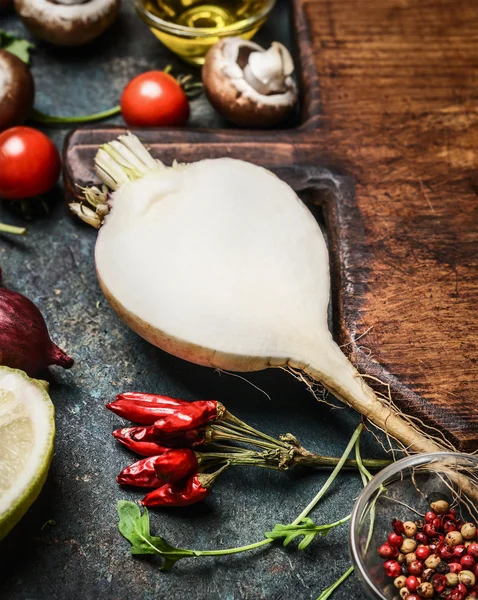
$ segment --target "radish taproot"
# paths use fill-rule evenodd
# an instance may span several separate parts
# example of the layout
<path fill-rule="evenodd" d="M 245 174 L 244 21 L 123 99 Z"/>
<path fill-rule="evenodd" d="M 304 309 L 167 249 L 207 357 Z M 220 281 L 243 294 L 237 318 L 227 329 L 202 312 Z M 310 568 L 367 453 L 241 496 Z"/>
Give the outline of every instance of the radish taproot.
<path fill-rule="evenodd" d="M 198 364 L 231 371 L 256 371 L 272 367 L 292 368 L 321 383 L 338 398 L 355 409 L 411 452 L 431 452 L 447 449 L 447 443 L 423 431 L 374 393 L 333 340 L 328 328 L 327 313 L 330 286 L 328 253 L 323 235 L 314 217 L 290 186 L 266 169 L 243 161 L 228 158 L 210 159 L 168 167 L 152 158 L 136 137 L 127 134 L 101 147 L 95 158 L 96 171 L 104 186 L 85 189 L 86 204 L 70 204 L 73 212 L 100 230 L 96 244 L 95 256 L 98 278 L 103 292 L 121 319 L 147 341 L 178 357 Z"/>

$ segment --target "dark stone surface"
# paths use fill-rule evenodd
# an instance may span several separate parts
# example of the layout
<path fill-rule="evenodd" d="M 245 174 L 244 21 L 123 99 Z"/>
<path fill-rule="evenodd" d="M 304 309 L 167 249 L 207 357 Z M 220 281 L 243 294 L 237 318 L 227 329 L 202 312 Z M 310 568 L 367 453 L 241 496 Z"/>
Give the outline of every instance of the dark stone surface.
<path fill-rule="evenodd" d="M 149 599 L 272 600 L 299 598 L 313 600 L 349 566 L 346 525 L 333 531 L 325 538 L 317 539 L 305 552 L 275 546 L 236 556 L 183 561 L 167 574 L 159 572 L 156 560 L 131 558 L 128 544 L 117 531 L 116 503 L 120 498 L 139 499 L 142 494 L 117 488 L 114 475 L 135 458 L 116 444 L 110 434 L 123 422 L 103 408 L 121 390 L 155 391 L 188 399 L 217 398 L 244 420 L 274 435 L 289 431 L 295 434 L 308 449 L 339 456 L 360 419 L 349 409 L 334 410 L 315 401 L 302 385 L 280 370 L 246 375 L 248 380 L 268 393 L 270 399 L 243 380 L 180 361 L 147 344 L 125 327 L 110 309 L 99 290 L 93 265 L 94 231 L 71 219 L 60 197 L 49 217 L 28 224 L 29 235 L 21 239 L 0 235 L 0 260 L 6 286 L 24 293 L 38 305 L 46 317 L 53 339 L 74 356 L 76 363 L 72 371 L 50 369 L 51 395 L 57 410 L 56 450 L 48 480 L 40 497 L 17 528 L 0 544 L 0 598 L 4 600 Z M 200 549 L 225 548 L 256 542 L 277 522 L 287 523 L 294 519 L 326 479 L 326 474 L 309 472 L 280 473 L 238 467 L 222 475 L 210 498 L 200 505 L 180 510 L 158 511 L 152 515 L 152 529 L 176 545 Z M 77 114 L 103 109 L 115 103 L 124 84 L 139 71 L 175 61 L 136 18 L 129 6 L 124 6 L 120 22 L 100 40 L 84 50 L 64 51 L 38 44 L 33 68 L 37 84 L 37 108 L 57 114 Z M 356 473 L 345 473 L 338 480 L 311 516 L 318 522 L 331 522 L 349 513 L 362 486 Z M 262 41 L 284 36 L 288 21 L 283 3 L 259 37 Z M 192 126 L 216 126 L 221 124 L 204 99 L 193 102 Z M 336 598 L 362 598 L 364 594 L 353 576 L 334 594 Z M 379 447 L 370 435 L 363 439 L 363 454 L 379 457 Z M 1 28 L 26 33 L 12 15 L 1 20 Z M 22 221 L 1 207 L 0 219 L 17 224 Z M 66 130 L 47 130 L 60 146 Z M 43 526 L 51 518 L 56 524 Z"/>

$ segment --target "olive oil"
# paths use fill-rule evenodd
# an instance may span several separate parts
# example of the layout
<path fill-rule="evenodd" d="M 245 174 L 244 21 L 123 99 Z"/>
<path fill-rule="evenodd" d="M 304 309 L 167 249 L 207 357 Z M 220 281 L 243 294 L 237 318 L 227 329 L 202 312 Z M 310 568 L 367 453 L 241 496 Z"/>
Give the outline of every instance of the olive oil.
<path fill-rule="evenodd" d="M 208 49 L 222 37 L 235 35 L 248 39 L 254 35 L 267 18 L 269 11 L 274 4 L 273 0 L 145 0 L 143 6 L 139 8 L 140 14 L 148 24 L 153 32 L 166 46 L 189 62 L 202 65 Z"/>

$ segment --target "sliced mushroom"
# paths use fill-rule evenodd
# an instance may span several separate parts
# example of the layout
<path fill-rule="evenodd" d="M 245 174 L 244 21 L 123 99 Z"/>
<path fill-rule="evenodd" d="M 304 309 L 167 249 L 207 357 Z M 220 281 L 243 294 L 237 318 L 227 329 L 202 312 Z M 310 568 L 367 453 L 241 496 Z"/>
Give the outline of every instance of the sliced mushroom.
<path fill-rule="evenodd" d="M 0 49 L 0 131 L 19 124 L 23 123 L 28 116 L 33 106 L 34 96 L 34 82 L 30 70 L 26 64 L 16 56 L 5 50 Z"/>
<path fill-rule="evenodd" d="M 14 0 L 15 9 L 26 27 L 35 35 L 41 39 L 56 45 L 65 46 L 76 46 L 88 43 L 97 37 L 112 24 L 118 13 L 120 0 Z"/>
<path fill-rule="evenodd" d="M 289 52 L 282 44 L 274 41 L 267 51 L 257 44 L 240 38 L 230 37 L 220 41 L 209 50 L 202 71 L 202 79 L 208 99 L 218 112 L 235 124 L 248 127 L 270 127 L 284 120 L 293 111 L 297 98 L 297 88 L 291 76 L 294 70 L 294 65 Z"/>

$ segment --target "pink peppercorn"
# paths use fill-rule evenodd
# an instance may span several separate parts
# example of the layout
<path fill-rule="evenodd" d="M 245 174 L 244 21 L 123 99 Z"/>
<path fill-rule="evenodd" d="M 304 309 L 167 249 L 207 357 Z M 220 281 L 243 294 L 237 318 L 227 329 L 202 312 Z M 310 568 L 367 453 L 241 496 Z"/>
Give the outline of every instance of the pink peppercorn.
<path fill-rule="evenodd" d="M 394 545 L 393 547 L 390 543 L 386 542 L 379 547 L 377 551 L 380 557 L 385 559 L 389 559 L 396 558 L 398 555 L 398 550 Z"/>
<path fill-rule="evenodd" d="M 462 569 L 462 568 L 461 564 L 454 562 L 453 563 L 449 563 L 450 572 L 453 573 L 459 573 Z"/>
<path fill-rule="evenodd" d="M 452 559 L 454 555 L 453 553 L 453 549 L 448 546 L 444 546 L 440 549 L 439 554 L 442 559 L 447 560 Z"/>
<path fill-rule="evenodd" d="M 388 543 L 393 546 L 397 547 L 401 546 L 401 545 L 403 541 L 403 536 L 400 535 L 393 532 L 388 535 Z"/>
<path fill-rule="evenodd" d="M 448 584 L 447 580 L 445 576 L 440 574 L 437 574 L 432 577 L 431 582 L 434 588 L 437 593 L 440 593 L 444 591 Z"/>
<path fill-rule="evenodd" d="M 418 588 L 419 584 L 418 578 L 414 576 L 411 576 L 407 577 L 405 585 L 406 585 L 407 589 L 413 592 Z M 410 596 L 407 597 L 410 598 Z"/>
<path fill-rule="evenodd" d="M 408 570 L 411 575 L 417 576 L 421 575 L 424 569 L 424 564 L 420 560 L 416 560 L 411 562 L 408 566 Z"/>
<path fill-rule="evenodd" d="M 478 543 L 474 542 L 468 546 L 467 550 L 469 555 L 471 555 L 473 558 L 478 559 Z"/>
<path fill-rule="evenodd" d="M 423 528 L 423 532 L 429 537 L 436 537 L 437 535 L 437 533 L 435 529 L 432 524 L 428 523 L 426 524 L 425 524 Z"/>
<path fill-rule="evenodd" d="M 425 533 L 421 532 L 418 532 L 415 536 L 416 541 L 422 544 L 428 544 L 428 537 Z"/>
<path fill-rule="evenodd" d="M 466 555 L 466 549 L 464 545 L 462 544 L 458 545 L 453 548 L 453 553 L 454 557 L 461 558 L 465 553 Z"/>
<path fill-rule="evenodd" d="M 403 532 L 404 531 L 403 522 L 397 519 L 393 519 L 392 522 L 392 528 L 395 533 L 399 535 L 401 535 Z"/>
<path fill-rule="evenodd" d="M 460 559 L 460 563 L 463 568 L 467 570 L 471 570 L 475 565 L 475 560 L 472 555 L 467 554 L 463 555 Z"/>
<path fill-rule="evenodd" d="M 448 521 L 443 524 L 443 528 L 446 533 L 448 533 L 452 531 L 456 531 L 458 528 L 456 523 L 451 521 Z"/>
<path fill-rule="evenodd" d="M 430 550 L 428 546 L 422 545 L 417 548 L 415 552 L 417 559 L 421 560 L 425 560 L 430 554 Z"/>
<path fill-rule="evenodd" d="M 394 579 L 400 575 L 401 575 L 401 568 L 398 562 L 397 562 L 393 560 L 387 560 L 384 564 L 384 569 L 388 577 L 390 577 Z"/>

